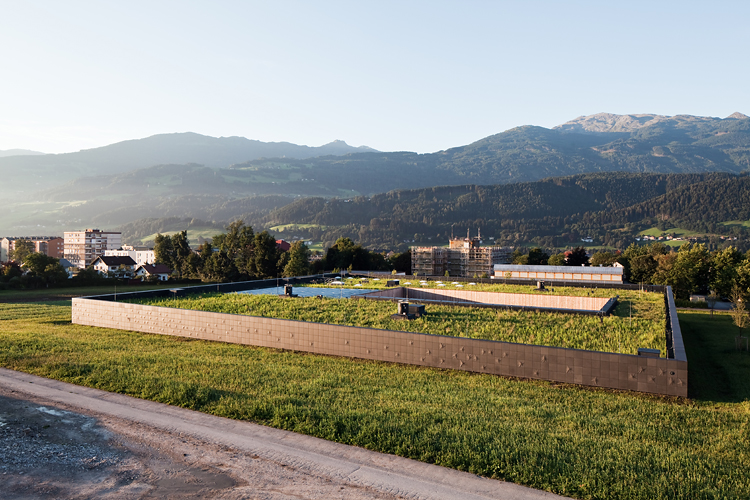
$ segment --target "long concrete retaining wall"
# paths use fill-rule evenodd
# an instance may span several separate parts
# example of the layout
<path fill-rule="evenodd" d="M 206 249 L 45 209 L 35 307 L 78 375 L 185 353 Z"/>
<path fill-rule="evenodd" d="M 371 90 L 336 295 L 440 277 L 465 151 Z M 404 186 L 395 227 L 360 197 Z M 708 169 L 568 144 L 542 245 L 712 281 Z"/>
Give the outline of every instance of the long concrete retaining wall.
<path fill-rule="evenodd" d="M 367 299 L 372 298 L 407 299 L 417 301 L 449 303 L 453 302 L 465 305 L 478 304 L 522 309 L 523 308 L 556 311 L 599 313 L 609 312 L 609 308 L 614 306 L 615 302 L 614 298 L 604 298 L 598 297 L 549 295 L 542 292 L 535 294 L 508 293 L 465 290 L 411 288 L 406 287 L 397 287 L 360 296 Z"/>
<path fill-rule="evenodd" d="M 206 312 L 117 302 L 109 298 L 73 298 L 72 321 L 77 324 L 199 339 L 331 355 L 526 378 L 687 397 L 687 359 L 658 358 L 541 346 L 334 325 L 240 315 Z M 672 321 L 672 335 L 676 325 L 679 336 L 679 323 Z"/>

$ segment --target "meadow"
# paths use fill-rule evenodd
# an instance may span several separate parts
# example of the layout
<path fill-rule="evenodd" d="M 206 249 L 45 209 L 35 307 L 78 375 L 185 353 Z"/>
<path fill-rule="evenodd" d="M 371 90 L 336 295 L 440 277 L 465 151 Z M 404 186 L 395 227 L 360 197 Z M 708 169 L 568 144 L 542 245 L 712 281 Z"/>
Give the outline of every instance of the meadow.
<path fill-rule="evenodd" d="M 662 294 L 633 291 L 600 289 L 589 293 L 605 297 L 620 293 L 621 301 L 612 315 L 601 318 L 587 315 L 427 304 L 425 316 L 411 321 L 391 320 L 396 308 L 394 302 L 357 299 L 308 298 L 290 299 L 271 295 L 226 294 L 209 293 L 181 298 L 165 298 L 141 299 L 133 301 L 141 304 L 322 323 L 510 342 L 630 354 L 636 354 L 639 347 L 658 349 L 665 355 L 665 314 Z M 528 292 L 529 286 L 478 285 L 476 289 L 498 290 L 523 289 Z M 365 287 L 376 288 L 382 286 L 377 283 L 364 283 Z M 575 293 L 583 294 L 585 289 L 571 288 Z M 554 293 L 561 294 L 567 289 L 557 289 Z"/>
<path fill-rule="evenodd" d="M 21 304 L 0 304 L 0 366 L 69 382 L 284 429 L 466 471 L 582 499 L 737 499 L 750 497 L 750 475 L 746 474 L 750 451 L 750 353 L 733 351 L 735 330 L 727 314 L 679 313 L 689 357 L 691 398 L 687 400 L 445 370 L 291 352 L 75 325 L 70 323 L 70 302 L 64 300 Z"/>

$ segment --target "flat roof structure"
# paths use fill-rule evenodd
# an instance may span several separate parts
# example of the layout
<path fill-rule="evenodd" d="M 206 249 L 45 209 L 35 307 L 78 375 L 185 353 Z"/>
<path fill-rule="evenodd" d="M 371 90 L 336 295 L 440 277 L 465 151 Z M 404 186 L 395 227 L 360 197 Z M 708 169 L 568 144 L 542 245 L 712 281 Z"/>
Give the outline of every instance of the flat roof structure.
<path fill-rule="evenodd" d="M 599 283 L 623 283 L 623 267 L 571 266 L 526 265 L 498 264 L 494 266 L 493 279 L 569 281 Z"/>

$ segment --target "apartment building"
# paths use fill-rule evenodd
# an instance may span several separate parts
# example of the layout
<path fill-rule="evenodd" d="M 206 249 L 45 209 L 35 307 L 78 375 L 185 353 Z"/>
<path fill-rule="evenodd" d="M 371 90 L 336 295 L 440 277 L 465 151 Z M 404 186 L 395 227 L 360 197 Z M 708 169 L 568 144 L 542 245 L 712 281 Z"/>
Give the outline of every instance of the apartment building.
<path fill-rule="evenodd" d="M 39 252 L 54 258 L 62 258 L 64 254 L 64 239 L 56 236 L 29 236 L 27 237 L 5 237 L 0 240 L 0 262 L 5 262 L 9 260 L 9 255 L 15 248 L 16 242 L 20 240 L 30 241 L 34 246 L 34 252 Z"/>
<path fill-rule="evenodd" d="M 462 277 L 471 277 L 492 276 L 494 269 L 494 265 L 510 263 L 513 249 L 509 247 L 491 246 L 481 247 L 479 237 L 470 238 L 467 234 L 467 238 L 451 238 L 448 247 L 411 247 L 412 275 L 433 276 L 443 276 L 447 272 L 449 276 Z"/>
<path fill-rule="evenodd" d="M 115 250 L 105 250 L 104 256 L 118 256 L 123 257 L 128 256 L 139 266 L 147 264 L 155 264 L 155 256 L 154 249 L 144 246 L 124 245 Z"/>
<path fill-rule="evenodd" d="M 105 255 L 105 251 L 110 250 L 115 250 L 121 247 L 121 233 L 102 231 L 98 229 L 88 229 L 81 231 L 64 232 L 64 257 L 78 268 L 83 269 L 90 265 L 95 261 L 97 257 Z"/>

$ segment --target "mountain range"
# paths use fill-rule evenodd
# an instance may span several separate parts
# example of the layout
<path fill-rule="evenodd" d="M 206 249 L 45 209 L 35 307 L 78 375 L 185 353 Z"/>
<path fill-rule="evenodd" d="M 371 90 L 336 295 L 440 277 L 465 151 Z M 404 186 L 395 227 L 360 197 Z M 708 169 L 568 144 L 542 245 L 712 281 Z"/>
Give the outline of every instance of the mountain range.
<path fill-rule="evenodd" d="M 692 116 L 618 115 L 602 113 L 575 119 L 551 129 L 525 125 L 462 146 L 428 154 L 404 152 L 377 152 L 368 148 L 353 148 L 340 141 L 316 148 L 283 143 L 264 143 L 237 137 L 215 138 L 190 133 L 166 134 L 63 155 L 0 157 L 0 172 L 7 181 L 0 186 L 0 195 L 11 202 L 11 208 L 0 214 L 0 234 L 27 234 L 90 226 L 114 228 L 145 218 L 186 217 L 198 220 L 227 221 L 243 215 L 260 221 L 271 212 L 303 197 L 347 200 L 397 190 L 415 190 L 440 186 L 526 183 L 547 178 L 608 172 L 678 174 L 720 172 L 738 174 L 750 169 L 750 118 L 738 112 L 724 119 Z"/>
<path fill-rule="evenodd" d="M 30 150 L 22 149 L 10 149 L 8 150 L 0 150 L 0 158 L 4 157 L 13 156 L 18 156 L 39 155 L 44 155 L 45 153 Z"/>

